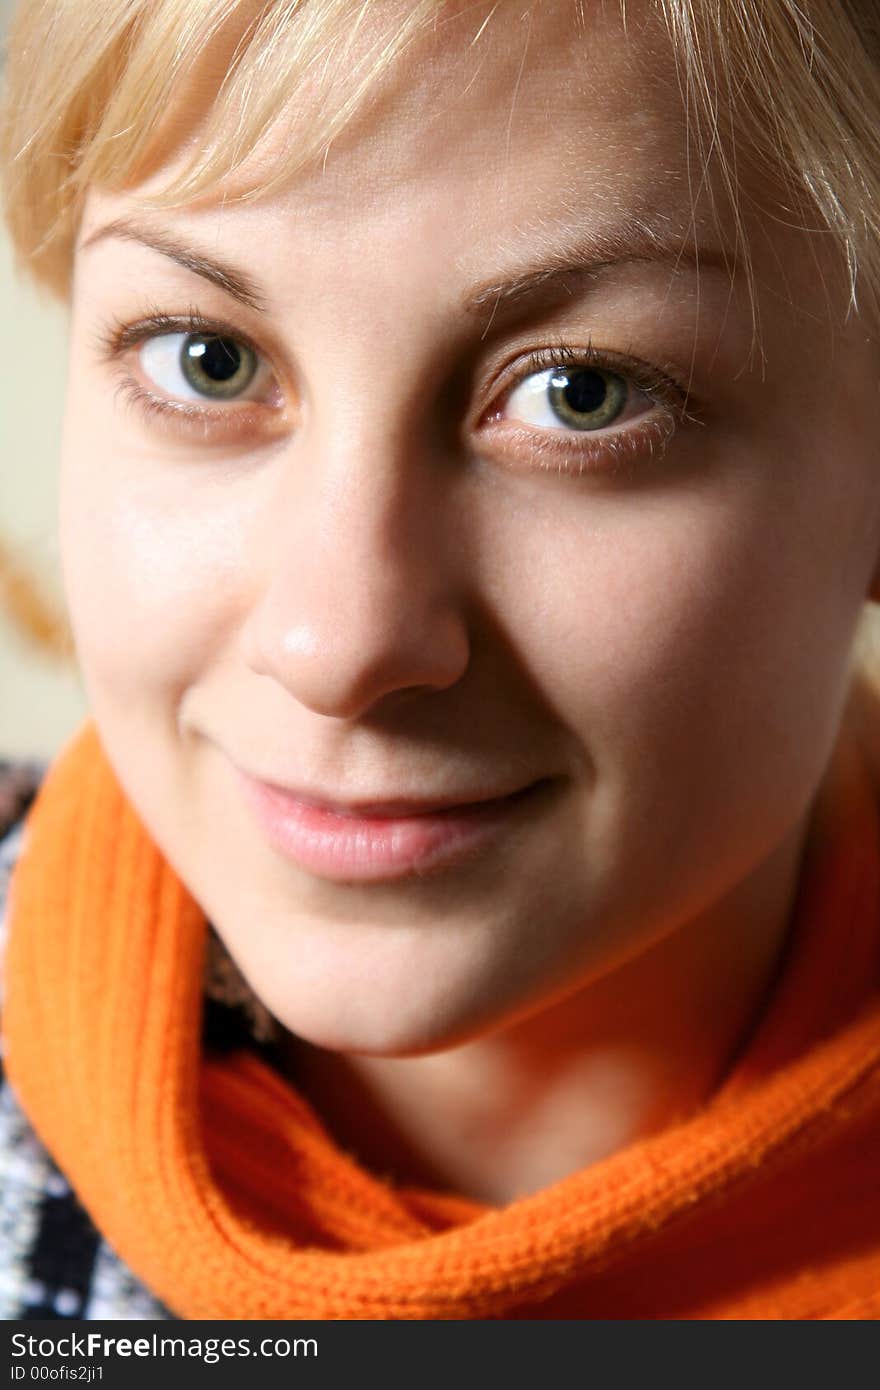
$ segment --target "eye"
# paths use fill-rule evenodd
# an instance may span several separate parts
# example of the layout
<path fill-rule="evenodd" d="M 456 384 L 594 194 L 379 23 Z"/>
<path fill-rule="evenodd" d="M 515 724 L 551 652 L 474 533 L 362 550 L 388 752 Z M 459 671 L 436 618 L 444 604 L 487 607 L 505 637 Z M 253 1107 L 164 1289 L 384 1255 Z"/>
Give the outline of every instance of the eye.
<path fill-rule="evenodd" d="M 141 343 L 138 354 L 141 369 L 151 382 L 166 394 L 183 400 L 225 402 L 254 401 L 264 394 L 271 377 L 270 369 L 253 349 L 231 336 L 202 332 L 198 333 L 167 333 L 154 336 Z"/>
<path fill-rule="evenodd" d="M 691 396 L 675 363 L 656 365 L 646 360 L 588 344 L 577 348 L 562 343 L 537 349 L 510 363 L 496 382 L 494 399 L 479 421 L 478 449 L 481 456 L 515 468 L 625 481 L 636 476 L 641 467 L 662 460 L 679 427 L 700 421 L 689 407 Z"/>
<path fill-rule="evenodd" d="M 508 395 L 502 411 L 503 418 L 545 429 L 589 432 L 602 430 L 653 407 L 656 402 L 627 378 L 602 367 L 589 365 L 559 365 L 524 377 Z"/>

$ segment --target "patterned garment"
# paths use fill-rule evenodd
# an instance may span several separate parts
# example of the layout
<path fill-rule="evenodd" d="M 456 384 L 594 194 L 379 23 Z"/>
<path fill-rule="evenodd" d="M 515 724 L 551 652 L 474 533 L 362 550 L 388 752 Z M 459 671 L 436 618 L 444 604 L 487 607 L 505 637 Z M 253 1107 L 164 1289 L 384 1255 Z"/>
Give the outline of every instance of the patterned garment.
<path fill-rule="evenodd" d="M 175 1316 L 138 1280 L 99 1233 L 64 1176 L 34 1132 L 3 1072 L 0 1050 L 0 1320 L 62 1319 L 109 1320 L 169 1320 Z M 203 1049 L 215 1053 L 243 1046 L 253 1047 L 268 1062 L 276 1061 L 277 1024 L 253 994 L 212 928 L 205 973 Z M 10 879 L 24 840 L 23 820 L 46 770 L 43 764 L 0 762 L 0 964 L 2 968 L 6 908 Z"/>

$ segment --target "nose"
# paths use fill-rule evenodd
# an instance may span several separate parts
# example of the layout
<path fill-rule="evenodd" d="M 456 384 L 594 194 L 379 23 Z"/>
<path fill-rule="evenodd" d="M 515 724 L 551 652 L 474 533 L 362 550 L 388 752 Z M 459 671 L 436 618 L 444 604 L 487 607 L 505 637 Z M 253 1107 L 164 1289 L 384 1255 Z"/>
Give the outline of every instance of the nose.
<path fill-rule="evenodd" d="M 247 628 L 248 661 L 253 670 L 280 683 L 295 699 L 315 713 L 346 720 L 356 719 L 393 694 L 440 691 L 454 685 L 468 668 L 470 648 L 454 523 L 444 507 L 443 486 L 436 470 L 406 459 L 387 459 L 383 465 L 370 464 L 379 451 L 349 448 L 344 456 L 314 467 L 300 459 L 290 471 L 283 500 L 274 499 L 268 524 L 270 563 L 264 567 L 262 591 L 250 612 Z"/>

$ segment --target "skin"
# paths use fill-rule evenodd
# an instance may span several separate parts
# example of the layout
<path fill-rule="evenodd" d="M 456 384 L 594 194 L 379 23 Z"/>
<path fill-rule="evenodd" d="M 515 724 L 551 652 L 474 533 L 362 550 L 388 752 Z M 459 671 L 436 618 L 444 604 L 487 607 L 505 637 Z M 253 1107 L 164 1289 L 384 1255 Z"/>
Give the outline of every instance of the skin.
<path fill-rule="evenodd" d="M 627 36 L 614 6 L 592 13 L 573 43 L 573 6 L 551 2 L 532 15 L 527 52 L 519 10 L 503 5 L 474 48 L 468 12 L 425 40 L 386 93 L 334 145 L 327 160 L 262 201 L 140 214 L 141 225 L 181 237 L 259 280 L 270 306 L 263 316 L 158 252 L 125 237 L 89 238 L 167 180 L 185 151 L 175 147 L 146 184 L 125 191 L 91 190 L 76 251 L 60 533 L 68 600 L 89 700 L 112 763 L 149 830 L 205 910 L 253 988 L 286 1028 L 289 1067 L 349 1148 L 399 1178 L 436 1181 L 494 1202 L 534 1189 L 688 1113 L 712 1092 L 749 1033 L 784 944 L 810 810 L 832 752 L 846 696 L 851 640 L 880 556 L 880 498 L 873 442 L 875 351 L 810 234 L 761 217 L 750 231 L 761 330 L 756 352 L 747 280 L 720 264 L 724 233 L 706 204 L 691 208 L 683 115 L 669 45 L 644 6 L 630 4 Z M 289 786 L 319 785 L 351 798 L 376 793 L 438 796 L 552 780 L 529 814 L 481 853 L 444 871 L 373 884 L 327 882 L 284 859 L 266 841 L 241 793 L 233 765 Z M 117 390 L 123 375 L 162 396 L 136 346 L 112 362 L 96 343 L 112 323 L 191 307 L 255 341 L 275 382 L 254 405 L 232 404 L 212 436 L 141 412 Z M 511 375 L 527 375 L 526 354 L 564 344 L 642 361 L 691 385 L 687 416 L 636 391 L 629 415 L 599 438 L 511 419 Z M 604 238 L 619 245 L 638 220 L 651 220 L 678 247 L 701 247 L 703 265 L 632 258 L 506 301 L 487 291 L 549 253 Z M 293 110 L 277 139 L 249 159 L 269 171 L 297 128 Z"/>

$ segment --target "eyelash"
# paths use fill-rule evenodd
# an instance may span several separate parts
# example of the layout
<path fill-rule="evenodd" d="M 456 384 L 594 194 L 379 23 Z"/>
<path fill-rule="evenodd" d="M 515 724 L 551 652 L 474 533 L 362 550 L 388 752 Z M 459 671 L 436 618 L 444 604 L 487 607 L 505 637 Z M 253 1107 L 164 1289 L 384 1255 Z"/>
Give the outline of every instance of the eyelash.
<path fill-rule="evenodd" d="M 492 400 L 476 422 L 484 426 L 484 444 L 478 449 L 481 456 L 501 452 L 516 464 L 575 476 L 596 471 L 615 474 L 645 455 L 652 457 L 663 454 L 678 426 L 684 422 L 702 423 L 691 408 L 690 394 L 671 364 L 661 369 L 636 358 L 587 346 L 576 348 L 561 340 L 517 357 L 503 369 L 493 388 Z M 655 403 L 657 408 L 620 429 L 613 424 L 600 431 L 535 428 L 500 416 L 506 400 L 524 379 L 552 368 L 594 368 L 617 374 Z M 115 393 L 147 421 L 196 439 L 200 443 L 247 441 L 266 427 L 268 410 L 275 418 L 289 420 L 284 410 L 255 401 L 231 402 L 223 409 L 166 399 L 145 388 L 134 376 L 122 374 Z M 171 334 L 202 334 L 232 338 L 266 362 L 265 356 L 255 342 L 231 323 L 207 318 L 193 305 L 185 315 L 170 315 L 154 307 L 134 322 L 116 319 L 96 334 L 95 346 L 104 364 L 120 366 L 124 354 L 154 338 Z"/>
<path fill-rule="evenodd" d="M 590 341 L 585 347 L 574 348 L 562 339 L 512 360 L 513 375 L 508 379 L 506 369 L 501 374 L 501 403 L 491 405 L 481 418 L 489 424 L 491 449 L 493 435 L 499 440 L 507 457 L 512 451 L 529 466 L 564 474 L 580 475 L 601 470 L 603 475 L 619 473 L 638 458 L 662 456 L 677 428 L 686 421 L 697 426 L 703 423 L 693 408 L 690 391 L 680 379 L 674 364 L 665 364 L 662 369 L 630 355 L 594 348 Z M 618 375 L 653 401 L 657 409 L 625 426 L 611 425 L 600 431 L 535 429 L 500 416 L 503 404 L 516 387 L 531 375 L 559 368 L 601 370 Z"/>
<path fill-rule="evenodd" d="M 236 438 L 252 438 L 255 431 L 266 427 L 266 411 L 271 410 L 276 418 L 284 413 L 276 406 L 269 407 L 254 401 L 232 402 L 222 409 L 169 400 L 147 389 L 133 376 L 122 373 L 115 394 L 149 421 L 195 436 L 202 443 L 216 442 L 220 433 L 224 443 Z M 172 334 L 219 336 L 235 340 L 265 361 L 265 355 L 253 340 L 234 325 L 218 319 L 208 319 L 194 306 L 184 315 L 170 315 L 153 308 L 133 323 L 117 319 L 96 334 L 95 347 L 104 364 L 120 366 L 124 354 L 157 337 Z"/>

